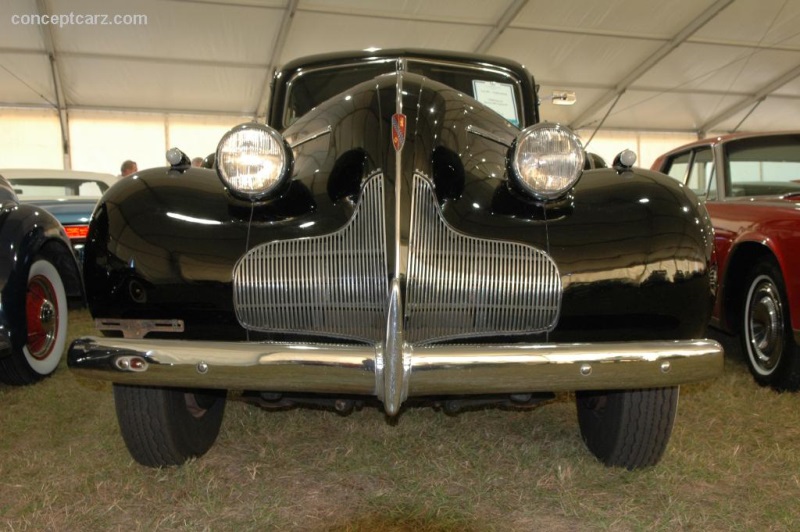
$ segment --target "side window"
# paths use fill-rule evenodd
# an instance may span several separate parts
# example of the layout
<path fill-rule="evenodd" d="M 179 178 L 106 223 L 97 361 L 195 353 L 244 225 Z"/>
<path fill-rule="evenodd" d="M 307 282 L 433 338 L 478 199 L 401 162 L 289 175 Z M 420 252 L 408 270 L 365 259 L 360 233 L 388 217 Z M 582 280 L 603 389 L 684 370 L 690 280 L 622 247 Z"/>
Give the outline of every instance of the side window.
<path fill-rule="evenodd" d="M 686 153 L 675 155 L 668 161 L 665 173 L 671 177 L 682 183 L 686 180 L 685 179 L 689 163 L 691 152 L 686 152 Z"/>
<path fill-rule="evenodd" d="M 729 196 L 734 197 L 769 196 L 800 193 L 800 184 L 797 179 L 800 174 L 800 134 L 786 134 L 737 139 L 725 145 L 725 152 L 727 159 L 727 167 Z"/>
<path fill-rule="evenodd" d="M 715 169 L 711 147 L 705 146 L 697 149 L 676 155 L 669 160 L 666 169 L 667 174 L 690 188 L 701 198 L 716 199 L 717 195 L 715 173 Z"/>

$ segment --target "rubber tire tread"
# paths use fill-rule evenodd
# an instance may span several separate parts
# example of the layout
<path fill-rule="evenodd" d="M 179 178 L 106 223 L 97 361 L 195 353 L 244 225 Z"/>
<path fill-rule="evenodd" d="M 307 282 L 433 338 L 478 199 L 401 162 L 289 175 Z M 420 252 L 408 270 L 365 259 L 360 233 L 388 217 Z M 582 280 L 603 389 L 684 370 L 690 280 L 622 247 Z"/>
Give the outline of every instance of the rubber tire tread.
<path fill-rule="evenodd" d="M 190 390 L 134 386 L 114 384 L 115 407 L 121 434 L 132 457 L 140 464 L 151 467 L 160 467 L 181 465 L 191 458 L 201 456 L 209 450 L 217 438 L 223 417 L 226 400 L 225 392 L 209 390 Z M 186 404 L 186 393 L 193 393 L 211 404 L 200 417 L 192 416 Z"/>
<path fill-rule="evenodd" d="M 773 259 L 761 261 L 754 266 L 746 278 L 745 289 L 742 299 L 742 309 L 739 315 L 739 325 L 744 328 L 746 294 L 754 280 L 761 275 L 767 275 L 772 279 L 780 295 L 784 318 L 784 351 L 777 366 L 771 375 L 766 376 L 758 374 L 753 367 L 749 359 L 746 335 L 743 328 L 739 332 L 743 357 L 755 381 L 762 386 L 768 386 L 779 392 L 788 391 L 792 392 L 800 390 L 800 348 L 795 341 L 791 322 L 789 305 L 782 273 L 777 263 Z"/>
<path fill-rule="evenodd" d="M 665 451 L 670 438 L 677 410 L 679 387 L 593 392 L 575 392 L 579 425 L 582 437 L 590 451 L 601 461 L 608 466 L 621 467 L 632 470 L 656 465 Z"/>

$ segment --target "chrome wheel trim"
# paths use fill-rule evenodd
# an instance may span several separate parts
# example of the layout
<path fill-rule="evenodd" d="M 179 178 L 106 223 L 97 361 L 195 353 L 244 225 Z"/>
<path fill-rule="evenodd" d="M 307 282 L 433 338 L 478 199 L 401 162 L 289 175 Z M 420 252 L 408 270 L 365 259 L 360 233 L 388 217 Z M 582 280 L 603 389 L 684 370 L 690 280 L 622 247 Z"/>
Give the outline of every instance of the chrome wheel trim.
<path fill-rule="evenodd" d="M 26 315 L 28 331 L 28 336 L 26 345 L 31 357 L 40 361 L 44 360 L 53 353 L 59 326 L 59 315 L 55 288 L 50 280 L 42 275 L 36 275 L 29 280 L 26 302 Z"/>
<path fill-rule="evenodd" d="M 768 376 L 775 372 L 783 353 L 785 342 L 785 333 L 783 307 L 779 291 L 772 278 L 767 275 L 760 275 L 752 281 L 747 294 L 744 317 L 744 330 L 746 341 L 748 359 L 753 370 L 760 375 Z"/>

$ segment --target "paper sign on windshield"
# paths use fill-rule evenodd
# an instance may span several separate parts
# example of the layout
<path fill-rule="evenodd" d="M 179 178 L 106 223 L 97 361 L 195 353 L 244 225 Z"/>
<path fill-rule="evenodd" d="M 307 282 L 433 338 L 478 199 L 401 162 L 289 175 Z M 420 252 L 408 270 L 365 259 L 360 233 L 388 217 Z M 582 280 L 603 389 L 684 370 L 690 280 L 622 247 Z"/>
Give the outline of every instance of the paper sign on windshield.
<path fill-rule="evenodd" d="M 516 126 L 520 125 L 516 103 L 514 96 L 514 86 L 510 84 L 479 80 L 473 80 L 473 87 L 476 101 L 477 100 L 502 116 Z"/>

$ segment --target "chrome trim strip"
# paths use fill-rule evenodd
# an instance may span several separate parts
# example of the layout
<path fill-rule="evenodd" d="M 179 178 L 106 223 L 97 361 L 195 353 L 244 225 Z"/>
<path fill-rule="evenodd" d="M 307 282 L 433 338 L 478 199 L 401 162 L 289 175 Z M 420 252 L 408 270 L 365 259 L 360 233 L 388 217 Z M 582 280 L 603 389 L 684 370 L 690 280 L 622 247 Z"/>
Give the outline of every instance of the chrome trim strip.
<path fill-rule="evenodd" d="M 306 143 L 316 139 L 324 135 L 331 134 L 332 132 L 332 127 L 329 125 L 323 129 L 313 133 L 311 133 L 291 142 L 287 141 L 290 147 L 290 148 L 294 149 Z"/>
<path fill-rule="evenodd" d="M 469 124 L 466 129 L 467 132 L 494 142 L 503 146 L 507 148 L 511 148 L 511 143 L 507 142 L 496 135 L 482 128 Z"/>
<path fill-rule="evenodd" d="M 393 244 L 394 258 L 394 270 L 392 278 L 400 278 L 405 276 L 407 272 L 406 263 L 403 259 L 403 253 L 404 244 L 407 249 L 408 242 L 403 238 L 402 227 L 403 214 L 402 209 L 404 201 L 403 188 L 402 155 L 405 142 L 399 150 L 395 150 L 394 154 L 395 160 L 395 173 L 394 177 L 395 183 L 394 206 L 395 204 Z M 395 113 L 399 115 L 403 115 L 403 72 L 406 66 L 404 61 L 400 59 L 397 64 Z M 408 139 L 409 124 L 406 121 L 406 142 Z"/>
<path fill-rule="evenodd" d="M 723 350 L 718 342 L 710 340 L 685 340 L 583 344 L 509 345 L 452 345 L 404 348 L 404 355 L 409 361 L 408 397 L 415 396 L 645 388 L 675 386 L 719 377 L 723 368 Z M 379 350 L 370 346 L 217 342 L 166 340 L 141 340 L 89 337 L 76 340 L 69 349 L 68 366 L 78 374 L 128 384 L 160 386 L 376 395 L 376 359 Z M 136 369 L 125 369 L 131 362 L 135 362 Z"/>
<path fill-rule="evenodd" d="M 385 336 L 381 352 L 383 375 L 376 375 L 376 386 L 381 392 L 378 396 L 383 403 L 386 415 L 394 416 L 398 414 L 400 407 L 407 397 L 407 368 L 404 355 L 405 348 L 404 319 L 404 286 L 406 271 L 406 264 L 402 257 L 403 245 L 402 224 L 403 192 L 402 156 L 410 125 L 405 121 L 404 141 L 400 148 L 394 150 L 395 165 L 394 172 L 394 231 L 392 235 L 394 259 L 386 319 Z M 399 58 L 396 65 L 395 115 L 403 115 L 403 76 L 406 69 L 405 59 Z"/>

